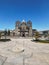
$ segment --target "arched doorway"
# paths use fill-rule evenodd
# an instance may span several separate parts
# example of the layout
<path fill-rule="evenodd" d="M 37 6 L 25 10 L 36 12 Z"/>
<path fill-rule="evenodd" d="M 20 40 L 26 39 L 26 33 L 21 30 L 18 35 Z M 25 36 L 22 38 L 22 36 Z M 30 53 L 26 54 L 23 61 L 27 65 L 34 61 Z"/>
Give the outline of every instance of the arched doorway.
<path fill-rule="evenodd" d="M 23 37 L 25 37 L 25 33 L 23 31 L 22 36 Z"/>

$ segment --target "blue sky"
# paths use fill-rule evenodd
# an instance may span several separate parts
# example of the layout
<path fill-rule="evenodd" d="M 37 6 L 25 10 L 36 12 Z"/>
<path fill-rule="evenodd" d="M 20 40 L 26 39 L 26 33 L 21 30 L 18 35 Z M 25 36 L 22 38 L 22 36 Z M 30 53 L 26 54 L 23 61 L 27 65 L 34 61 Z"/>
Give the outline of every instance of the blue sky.
<path fill-rule="evenodd" d="M 15 27 L 15 22 L 18 20 L 22 21 L 24 19 L 26 21 L 31 20 L 32 22 L 32 27 L 33 29 L 42 30 L 49 30 L 49 0 L 0 0 L 0 30 L 7 29 L 14 29 Z"/>

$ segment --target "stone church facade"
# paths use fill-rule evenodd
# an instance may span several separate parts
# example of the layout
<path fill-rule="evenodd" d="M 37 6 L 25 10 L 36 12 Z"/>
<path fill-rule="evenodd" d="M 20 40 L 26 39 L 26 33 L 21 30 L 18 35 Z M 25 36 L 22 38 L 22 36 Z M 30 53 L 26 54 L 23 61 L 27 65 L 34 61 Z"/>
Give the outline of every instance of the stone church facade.
<path fill-rule="evenodd" d="M 15 30 L 13 31 L 13 35 L 23 37 L 32 37 L 32 22 L 29 20 L 27 23 L 24 19 L 22 22 L 18 21 L 16 21 L 15 26 Z"/>

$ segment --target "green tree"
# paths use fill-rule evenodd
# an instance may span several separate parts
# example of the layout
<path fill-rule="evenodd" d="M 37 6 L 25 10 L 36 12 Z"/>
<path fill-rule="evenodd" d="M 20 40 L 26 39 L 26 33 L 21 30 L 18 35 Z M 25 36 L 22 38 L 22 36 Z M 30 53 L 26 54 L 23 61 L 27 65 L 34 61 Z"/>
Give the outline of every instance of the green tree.
<path fill-rule="evenodd" d="M 1 38 L 1 31 L 0 33 L 0 40 Z"/>
<path fill-rule="evenodd" d="M 40 37 L 39 32 L 36 32 L 34 36 L 37 41 L 39 37 Z"/>
<path fill-rule="evenodd" d="M 7 30 L 5 30 L 4 32 L 5 40 L 7 35 Z"/>
<path fill-rule="evenodd" d="M 48 39 L 49 41 L 49 34 L 47 34 Z"/>
<path fill-rule="evenodd" d="M 8 32 L 8 36 L 10 36 L 10 30 L 8 30 L 7 34 Z"/>

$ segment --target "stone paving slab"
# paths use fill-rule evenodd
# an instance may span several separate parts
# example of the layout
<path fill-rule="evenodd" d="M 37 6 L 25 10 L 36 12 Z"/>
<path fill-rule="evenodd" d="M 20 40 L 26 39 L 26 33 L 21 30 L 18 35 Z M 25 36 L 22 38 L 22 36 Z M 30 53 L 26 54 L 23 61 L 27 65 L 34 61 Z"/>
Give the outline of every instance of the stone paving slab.
<path fill-rule="evenodd" d="M 13 63 L 7 62 L 5 63 L 3 64 L 5 65 L 15 65 Z"/>
<path fill-rule="evenodd" d="M 0 65 L 4 65 L 5 61 L 6 61 L 7 57 L 1 56 L 0 54 Z"/>
<path fill-rule="evenodd" d="M 15 39 L 11 39 L 11 41 L 9 42 L 0 42 L 0 65 L 23 65 L 23 59 L 25 64 L 26 65 L 49 65 L 49 44 L 42 44 L 44 43 L 40 44 L 42 43 L 38 43 L 31 41 L 33 39 L 26 39 L 22 38 L 18 39 L 19 38 Z M 20 50 L 20 52 L 22 53 L 16 52 L 19 50 Z M 24 52 L 21 51 L 23 48 L 24 50 Z M 14 52 L 13 50 L 14 48 Z M 22 49 L 20 49 L 20 48 L 21 48 Z M 17 50 L 17 49 L 18 49 L 18 50 Z"/>

